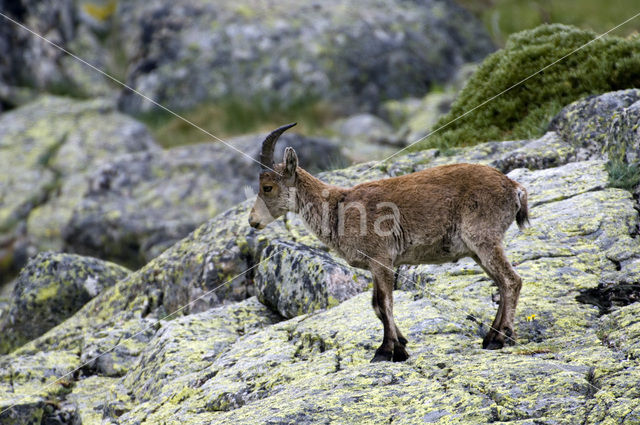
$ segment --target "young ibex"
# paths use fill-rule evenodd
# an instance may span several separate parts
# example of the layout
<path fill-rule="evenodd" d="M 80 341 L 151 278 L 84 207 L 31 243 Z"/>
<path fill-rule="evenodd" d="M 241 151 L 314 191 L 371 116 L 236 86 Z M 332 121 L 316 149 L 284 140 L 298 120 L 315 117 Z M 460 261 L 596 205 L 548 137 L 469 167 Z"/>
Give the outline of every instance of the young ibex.
<path fill-rule="evenodd" d="M 503 235 L 515 218 L 520 229 L 528 222 L 527 193 L 524 187 L 490 166 L 471 164 L 459 164 L 440 166 L 406 175 L 363 183 L 351 188 L 343 188 L 325 184 L 298 166 L 297 155 L 292 148 L 286 147 L 283 164 L 273 164 L 274 146 L 279 136 L 296 123 L 277 128 L 264 140 L 260 160 L 264 167 L 259 179 L 260 191 L 248 220 L 252 227 L 262 229 L 270 222 L 289 211 L 298 213 L 318 238 L 344 258 L 350 265 L 372 271 L 374 282 L 372 305 L 384 328 L 384 338 L 372 361 L 403 361 L 409 358 L 405 348 L 407 341 L 394 322 L 393 312 L 394 267 L 404 264 L 412 265 L 455 261 L 463 257 L 472 257 L 496 283 L 500 293 L 500 304 L 491 328 L 483 341 L 483 348 L 496 349 L 515 342 L 514 317 L 522 281 L 505 256 L 502 244 Z"/>

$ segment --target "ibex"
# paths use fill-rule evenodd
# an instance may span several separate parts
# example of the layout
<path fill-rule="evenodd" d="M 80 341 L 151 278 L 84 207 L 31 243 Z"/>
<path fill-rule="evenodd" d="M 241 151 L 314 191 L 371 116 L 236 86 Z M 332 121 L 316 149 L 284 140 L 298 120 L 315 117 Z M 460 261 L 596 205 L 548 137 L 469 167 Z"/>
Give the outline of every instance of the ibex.
<path fill-rule="evenodd" d="M 259 230 L 288 211 L 299 213 L 306 224 L 316 236 L 353 266 L 371 271 L 374 280 L 372 306 L 384 329 L 383 341 L 371 361 L 404 361 L 409 357 L 406 348 L 407 340 L 395 324 L 393 312 L 394 267 L 401 265 L 436 264 L 455 261 L 464 257 L 472 257 L 498 286 L 500 295 L 499 307 L 494 321 L 482 344 L 485 349 L 498 349 L 515 343 L 514 318 L 522 282 L 505 255 L 502 242 L 505 232 L 515 219 L 522 230 L 528 222 L 527 192 L 524 187 L 492 167 L 474 164 L 459 164 L 439 166 L 406 175 L 363 183 L 348 189 L 326 184 L 299 167 L 297 155 L 291 147 L 285 148 L 284 163 L 274 164 L 273 151 L 278 137 L 296 123 L 277 128 L 263 141 L 260 159 L 263 169 L 259 177 L 259 194 L 250 214 L 249 224 Z"/>

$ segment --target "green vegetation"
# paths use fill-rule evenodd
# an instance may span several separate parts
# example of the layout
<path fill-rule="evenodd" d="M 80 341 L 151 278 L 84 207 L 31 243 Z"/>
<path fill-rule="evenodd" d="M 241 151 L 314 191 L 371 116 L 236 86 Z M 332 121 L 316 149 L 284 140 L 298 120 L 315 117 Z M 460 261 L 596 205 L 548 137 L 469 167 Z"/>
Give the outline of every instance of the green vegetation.
<path fill-rule="evenodd" d="M 630 190 L 634 189 L 640 182 L 640 167 L 636 164 L 628 164 L 624 162 L 616 160 L 612 160 L 607 163 L 606 168 L 609 175 L 609 182 L 611 186 L 623 189 Z"/>
<path fill-rule="evenodd" d="M 450 112 L 439 120 L 434 129 L 445 126 L 442 130 L 412 147 L 413 151 L 434 147 L 445 148 L 455 146 L 471 145 L 491 140 L 525 139 L 542 135 L 547 127 L 550 120 L 562 107 L 584 96 L 633 87 L 640 87 L 640 39 L 637 35 L 626 39 L 610 36 L 600 38 L 515 87 L 509 88 L 594 39 L 598 35 L 593 32 L 559 24 L 552 24 L 514 34 L 507 41 L 505 48 L 486 58 L 461 92 L 454 103 Z M 496 98 L 483 105 L 488 99 Z M 463 117 L 451 122 L 466 113 Z"/>
<path fill-rule="evenodd" d="M 609 176 L 609 182 L 611 186 L 632 191 L 637 187 L 640 182 L 640 162 L 637 157 L 638 143 L 636 140 L 636 134 L 640 125 L 637 121 L 637 115 L 624 110 L 620 113 L 615 113 L 612 118 L 612 122 L 609 128 L 609 137 L 606 141 L 603 147 L 603 152 L 606 152 L 609 160 L 606 166 Z"/>
<path fill-rule="evenodd" d="M 560 1 L 544 0 L 456 0 L 463 6 L 480 18 L 485 24 L 495 42 L 500 46 L 504 45 L 506 39 L 510 34 L 536 27 L 543 24 L 556 23 L 561 23 L 595 31 L 599 34 L 606 32 L 628 19 L 640 11 L 640 3 L 636 0 L 617 0 L 614 4 L 599 0 L 564 0 Z M 640 17 L 615 30 L 612 34 L 624 36 L 640 31 Z"/>
<path fill-rule="evenodd" d="M 327 132 L 328 123 L 335 119 L 336 115 L 329 105 L 313 98 L 306 99 L 287 105 L 268 105 L 258 100 L 246 100 L 233 98 L 224 100 L 202 104 L 192 109 L 180 111 L 180 115 L 191 122 L 221 138 L 261 131 L 268 131 L 288 122 L 298 122 L 298 131 L 302 133 L 320 135 Z M 163 110 L 156 109 L 149 113 L 142 114 L 137 117 L 148 125 L 156 140 L 166 148 L 176 146 L 209 141 L 209 136 L 181 119 Z"/>

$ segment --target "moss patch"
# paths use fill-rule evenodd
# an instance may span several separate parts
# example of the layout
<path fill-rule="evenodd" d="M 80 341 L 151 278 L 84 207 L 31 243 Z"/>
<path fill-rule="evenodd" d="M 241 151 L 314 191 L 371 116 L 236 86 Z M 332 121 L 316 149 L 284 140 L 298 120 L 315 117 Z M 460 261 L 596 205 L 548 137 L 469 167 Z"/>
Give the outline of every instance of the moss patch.
<path fill-rule="evenodd" d="M 414 146 L 412 150 L 420 150 L 435 146 L 440 148 L 477 144 L 485 141 L 529 138 L 542 135 L 552 117 L 565 105 L 587 95 L 640 86 L 640 38 L 636 36 L 626 39 L 615 37 L 603 37 L 591 43 L 516 87 L 508 89 L 536 72 L 594 39 L 597 33 L 559 24 L 538 27 L 512 35 L 506 42 L 505 48 L 489 56 L 481 65 L 455 101 L 450 112 L 439 120 L 433 128 L 438 128 L 472 110 L 467 115 L 448 125 L 444 129 Z M 484 105 L 483 103 L 507 89 L 508 91 Z"/>

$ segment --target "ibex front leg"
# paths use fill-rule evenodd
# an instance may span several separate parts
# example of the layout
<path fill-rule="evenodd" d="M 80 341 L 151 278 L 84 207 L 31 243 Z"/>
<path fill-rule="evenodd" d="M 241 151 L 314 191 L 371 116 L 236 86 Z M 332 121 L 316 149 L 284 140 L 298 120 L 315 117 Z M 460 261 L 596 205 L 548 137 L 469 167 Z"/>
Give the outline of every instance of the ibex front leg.
<path fill-rule="evenodd" d="M 394 273 L 391 264 L 386 264 L 382 262 L 372 261 L 370 267 L 373 276 L 374 284 L 372 304 L 376 314 L 383 324 L 384 330 L 383 340 L 381 346 L 377 349 L 372 362 L 387 361 L 393 360 L 397 362 L 404 361 L 409 357 L 404 347 L 407 341 L 398 330 L 393 317 L 393 295 Z"/>

